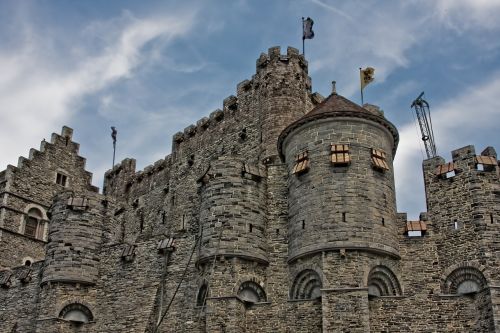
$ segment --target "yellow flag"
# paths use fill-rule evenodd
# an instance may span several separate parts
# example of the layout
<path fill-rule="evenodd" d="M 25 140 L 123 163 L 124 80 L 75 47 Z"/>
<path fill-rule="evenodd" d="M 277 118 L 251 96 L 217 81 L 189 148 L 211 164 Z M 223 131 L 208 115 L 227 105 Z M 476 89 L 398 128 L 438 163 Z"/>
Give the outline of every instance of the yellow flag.
<path fill-rule="evenodd" d="M 373 81 L 374 81 L 374 75 L 375 69 L 371 67 L 366 67 L 368 68 L 362 69 L 360 71 L 361 89 L 364 89 L 364 87 Z"/>

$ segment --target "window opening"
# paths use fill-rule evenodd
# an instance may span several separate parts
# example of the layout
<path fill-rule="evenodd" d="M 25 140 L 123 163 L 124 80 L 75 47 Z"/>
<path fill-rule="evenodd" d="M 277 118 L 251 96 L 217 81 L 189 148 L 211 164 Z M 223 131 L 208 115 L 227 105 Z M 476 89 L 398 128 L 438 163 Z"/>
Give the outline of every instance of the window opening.
<path fill-rule="evenodd" d="M 82 304 L 75 303 L 67 306 L 60 312 L 59 317 L 65 320 L 81 324 L 87 323 L 93 320 L 93 316 L 90 310 Z"/>
<path fill-rule="evenodd" d="M 342 214 L 342 222 L 346 222 L 346 214 L 344 211 Z"/>
<path fill-rule="evenodd" d="M 267 298 L 264 289 L 258 284 L 252 281 L 246 281 L 241 284 L 238 290 L 237 294 L 243 301 L 251 303 L 266 302 Z"/>
<path fill-rule="evenodd" d="M 455 230 L 459 229 L 459 224 L 457 220 L 455 218 L 453 225 L 453 226 Z"/>
<path fill-rule="evenodd" d="M 38 221 L 36 218 L 29 216 L 28 217 L 26 221 L 24 234 L 27 236 L 29 236 L 35 238 L 38 225 Z"/>
<path fill-rule="evenodd" d="M 305 229 L 305 220 L 302 220 L 302 229 Z"/>
<path fill-rule="evenodd" d="M 300 174 L 305 172 L 308 171 L 309 167 L 308 151 L 306 150 L 296 156 L 296 163 L 293 169 L 292 170 L 292 174 Z"/>
<path fill-rule="evenodd" d="M 208 290 L 207 284 L 203 284 L 200 288 L 198 292 L 196 305 L 201 307 L 206 305 Z"/>
<path fill-rule="evenodd" d="M 493 224 L 494 222 L 493 214 L 491 212 L 490 214 L 490 223 Z"/>
<path fill-rule="evenodd" d="M 337 166 L 342 166 L 349 165 L 351 161 L 349 150 L 349 145 L 345 144 L 331 144 L 331 161 L 332 165 Z"/>
<path fill-rule="evenodd" d="M 382 218 L 382 225 L 385 226 L 385 220 L 386 219 Z"/>
<path fill-rule="evenodd" d="M 251 233 L 253 230 L 253 225 L 251 224 L 249 224 L 249 232 Z"/>
<path fill-rule="evenodd" d="M 372 149 L 371 151 L 372 155 L 372 159 L 373 167 L 377 170 L 381 171 L 385 171 L 389 170 L 389 167 L 386 160 L 386 154 L 384 151 L 376 149 Z"/>
<path fill-rule="evenodd" d="M 26 217 L 25 220 L 24 231 L 24 235 L 34 238 L 39 238 L 41 232 L 42 234 L 41 222 L 43 217 L 42 213 L 39 209 L 35 208 L 31 208 L 28 212 Z"/>
<path fill-rule="evenodd" d="M 66 186 L 67 180 L 67 176 L 63 174 L 59 173 L 57 173 L 56 178 L 56 183 L 62 186 Z"/>

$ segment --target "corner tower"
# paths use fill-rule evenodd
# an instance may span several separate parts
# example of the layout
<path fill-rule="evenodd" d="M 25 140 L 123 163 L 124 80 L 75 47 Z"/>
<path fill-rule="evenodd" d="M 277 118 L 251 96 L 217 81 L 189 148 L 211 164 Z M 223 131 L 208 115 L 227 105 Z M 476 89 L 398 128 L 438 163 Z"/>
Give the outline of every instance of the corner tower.
<path fill-rule="evenodd" d="M 254 80 L 258 86 L 257 88 L 260 107 L 262 137 L 261 138 L 262 147 L 261 154 L 261 160 L 267 161 L 271 161 L 277 156 L 276 141 L 279 135 L 286 126 L 305 114 L 307 107 L 306 101 L 310 100 L 309 96 L 311 92 L 311 81 L 308 75 L 308 66 L 307 62 L 297 49 L 288 46 L 286 54 L 280 54 L 280 47 L 271 47 L 267 54 L 262 53 L 256 64 L 256 73 Z"/>
<path fill-rule="evenodd" d="M 368 292 L 379 295 L 401 293 L 397 278 L 399 257 L 397 234 L 395 193 L 393 171 L 393 160 L 398 142 L 398 132 L 376 107 L 364 108 L 337 94 L 333 93 L 310 112 L 286 128 L 279 137 L 278 149 L 289 170 L 288 189 L 289 218 L 288 222 L 289 254 L 288 260 L 292 279 L 292 290 L 296 289 L 303 272 L 307 269 L 317 272 L 318 288 L 308 297 L 317 297 L 321 289 L 323 309 L 323 331 L 340 331 L 348 327 L 354 332 L 369 332 Z M 369 279 L 373 272 L 382 272 L 387 283 L 383 285 Z M 297 295 L 303 294 L 296 290 Z"/>

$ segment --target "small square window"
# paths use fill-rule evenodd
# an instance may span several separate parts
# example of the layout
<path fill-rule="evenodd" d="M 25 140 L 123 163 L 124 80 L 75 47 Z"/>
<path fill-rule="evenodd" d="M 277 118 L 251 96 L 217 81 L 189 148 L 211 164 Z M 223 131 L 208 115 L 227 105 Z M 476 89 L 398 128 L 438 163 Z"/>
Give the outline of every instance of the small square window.
<path fill-rule="evenodd" d="M 308 152 L 306 151 L 302 151 L 296 158 L 296 163 L 293 169 L 292 170 L 292 174 L 300 174 L 308 171 L 309 167 Z"/>
<path fill-rule="evenodd" d="M 388 171 L 389 167 L 386 160 L 386 154 L 383 150 L 372 149 L 372 159 L 373 167 L 378 170 L 381 171 Z"/>
<path fill-rule="evenodd" d="M 331 144 L 331 159 L 332 165 L 337 166 L 342 166 L 349 165 L 351 161 L 349 150 L 349 145 L 343 144 Z"/>
<path fill-rule="evenodd" d="M 67 176 L 63 174 L 59 173 L 57 173 L 56 178 L 56 184 L 58 184 L 65 187 L 67 183 Z"/>

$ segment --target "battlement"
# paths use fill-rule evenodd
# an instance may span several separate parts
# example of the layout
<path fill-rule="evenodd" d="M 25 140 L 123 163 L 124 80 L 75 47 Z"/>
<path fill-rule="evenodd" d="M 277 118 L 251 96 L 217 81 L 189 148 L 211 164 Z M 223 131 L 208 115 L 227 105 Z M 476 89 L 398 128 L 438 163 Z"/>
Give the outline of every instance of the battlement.
<path fill-rule="evenodd" d="M 290 62 L 294 62 L 299 64 L 302 69 L 307 73 L 308 69 L 308 63 L 305 59 L 304 56 L 299 53 L 299 50 L 293 47 L 288 47 L 286 54 L 281 54 L 281 46 L 276 46 L 268 49 L 268 54 L 262 53 L 256 62 L 256 72 L 259 73 L 268 66 L 278 63 L 282 63 L 286 64 Z"/>
<path fill-rule="evenodd" d="M 488 171 L 492 171 L 498 167 L 497 155 L 495 149 L 492 147 L 488 147 L 483 150 L 480 155 L 476 155 L 475 146 L 470 145 L 451 151 L 452 158 L 451 162 L 446 163 L 444 158 L 440 156 L 425 160 L 423 163 L 424 170 L 427 176 L 429 173 L 438 176 L 446 177 L 446 175 L 455 174 L 471 170 Z"/>
<path fill-rule="evenodd" d="M 111 170 L 106 171 L 104 181 L 103 194 L 108 195 L 114 193 L 123 193 L 131 188 L 134 184 L 139 183 L 145 180 L 147 181 L 168 167 L 171 162 L 171 154 L 162 159 L 158 160 L 154 164 L 146 166 L 143 170 L 136 171 L 136 160 L 129 158 L 124 159 Z"/>

